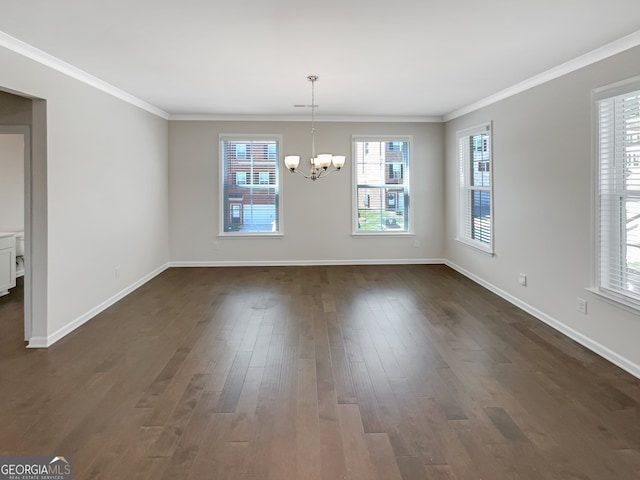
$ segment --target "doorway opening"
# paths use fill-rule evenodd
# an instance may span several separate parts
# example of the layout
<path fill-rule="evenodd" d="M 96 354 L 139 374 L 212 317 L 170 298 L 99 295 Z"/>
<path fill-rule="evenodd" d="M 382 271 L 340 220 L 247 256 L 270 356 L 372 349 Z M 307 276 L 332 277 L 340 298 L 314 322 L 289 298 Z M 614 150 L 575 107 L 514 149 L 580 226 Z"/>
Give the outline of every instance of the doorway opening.
<path fill-rule="evenodd" d="M 24 315 L 24 340 L 28 341 L 32 335 L 30 286 L 31 282 L 31 273 L 27 271 L 26 266 L 31 264 L 31 259 L 26 247 L 27 239 L 30 235 L 29 229 L 30 221 L 29 209 L 30 203 L 31 154 L 30 149 L 31 141 L 30 126 L 24 125 L 0 125 L 0 231 L 9 234 L 14 234 L 15 242 L 15 269 L 12 273 L 15 277 L 14 282 L 16 286 L 9 290 L 8 295 L 18 295 L 22 296 Z M 16 304 L 21 299 L 11 299 L 12 303 Z"/>
<path fill-rule="evenodd" d="M 24 244 L 19 246 L 22 259 L 17 269 L 22 276 L 14 297 L 20 296 L 22 301 L 23 319 L 23 340 L 28 341 L 28 347 L 48 347 L 47 310 L 47 255 L 48 251 L 47 206 L 47 127 L 46 100 L 13 91 L 7 91 L 0 86 L 0 145 L 10 144 L 14 150 L 13 167 L 0 165 L 0 174 L 11 188 L 4 188 L 0 194 L 22 195 L 21 199 L 5 199 L 7 203 L 13 203 L 14 208 L 10 214 L 0 206 L 0 231 L 23 232 Z M 18 172 L 20 157 L 22 161 L 22 171 Z M 14 321 L 18 329 L 20 320 L 18 316 Z M 18 183 L 22 184 L 22 191 L 18 187 Z"/>

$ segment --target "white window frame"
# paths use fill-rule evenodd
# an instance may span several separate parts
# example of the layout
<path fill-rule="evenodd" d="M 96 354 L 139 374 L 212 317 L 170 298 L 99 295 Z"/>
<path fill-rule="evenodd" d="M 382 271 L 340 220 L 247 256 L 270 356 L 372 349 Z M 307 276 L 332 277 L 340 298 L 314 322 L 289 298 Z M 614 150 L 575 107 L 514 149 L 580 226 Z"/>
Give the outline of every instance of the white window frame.
<path fill-rule="evenodd" d="M 623 198 L 630 198 L 640 200 L 640 190 L 628 189 L 623 186 L 622 157 L 620 148 L 607 149 L 602 143 L 612 142 L 617 145 L 615 137 L 617 132 L 615 122 L 613 129 L 607 128 L 601 123 L 601 103 L 603 110 L 612 107 L 611 102 L 618 97 L 640 91 L 640 77 L 636 77 L 596 89 L 592 93 L 593 117 L 593 153 L 593 198 L 594 210 L 593 232 L 594 244 L 593 285 L 589 290 L 622 307 L 638 313 L 640 309 L 640 292 L 634 293 L 624 286 L 624 281 L 621 277 L 618 283 L 611 279 L 617 272 L 624 276 L 623 266 L 627 261 L 625 240 L 622 233 L 623 224 L 622 220 L 623 208 L 621 204 Z M 619 196 L 621 202 L 611 201 Z"/>
<path fill-rule="evenodd" d="M 458 158 L 458 170 L 459 174 L 458 191 L 457 240 L 482 252 L 490 255 L 494 255 L 494 239 L 495 235 L 494 222 L 494 187 L 493 174 L 494 170 L 493 151 L 493 138 L 492 121 L 458 131 L 456 135 L 456 150 Z M 477 186 L 471 185 L 471 171 L 469 164 L 468 150 L 462 148 L 461 141 L 467 142 L 470 137 L 488 132 L 489 137 L 487 145 L 488 150 L 489 176 L 489 186 Z M 472 200 L 474 191 L 488 191 L 490 196 L 489 207 L 490 214 L 489 225 L 490 239 L 489 243 L 474 239 L 471 233 L 472 225 L 468 224 L 474 220 L 471 213 L 473 209 Z"/>
<path fill-rule="evenodd" d="M 284 233 L 282 189 L 282 171 L 279 160 L 276 155 L 275 162 L 275 167 L 276 165 L 274 183 L 263 185 L 255 184 L 249 180 L 252 178 L 250 173 L 247 174 L 247 186 L 259 188 L 267 186 L 275 188 L 277 200 L 276 209 L 277 207 L 278 228 L 274 231 L 246 232 L 225 231 L 224 227 L 225 223 L 226 207 L 224 199 L 224 169 L 225 171 L 223 146 L 225 141 L 237 141 L 249 143 L 255 141 L 276 141 L 278 145 L 277 152 L 283 152 L 283 146 L 282 135 L 278 134 L 219 134 L 218 139 L 218 178 L 219 200 L 218 214 L 219 218 L 219 237 L 282 237 Z M 267 153 L 266 158 L 271 159 L 272 154 Z"/>
<path fill-rule="evenodd" d="M 413 143 L 413 136 L 409 135 L 352 135 L 352 157 L 353 161 L 352 170 L 352 235 L 356 237 L 379 236 L 389 237 L 390 236 L 409 236 L 414 235 L 414 228 L 415 218 L 412 197 L 413 187 L 412 183 L 411 166 L 415 161 L 415 153 Z M 409 147 L 409 158 L 403 165 L 403 169 L 404 183 L 400 185 L 407 190 L 405 205 L 407 212 L 408 229 L 399 231 L 391 229 L 387 230 L 365 231 L 359 230 L 358 180 L 357 171 L 357 150 L 356 145 L 359 141 L 363 143 L 363 151 L 369 152 L 371 147 L 370 142 L 393 142 L 408 143 Z M 389 187 L 398 187 L 398 184 L 390 184 Z"/>

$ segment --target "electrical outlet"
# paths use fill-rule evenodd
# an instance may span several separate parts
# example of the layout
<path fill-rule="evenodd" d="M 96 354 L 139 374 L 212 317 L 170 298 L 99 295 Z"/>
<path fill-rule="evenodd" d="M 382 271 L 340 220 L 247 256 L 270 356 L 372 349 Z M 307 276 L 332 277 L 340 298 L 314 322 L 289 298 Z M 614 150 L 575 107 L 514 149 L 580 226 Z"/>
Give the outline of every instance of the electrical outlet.
<path fill-rule="evenodd" d="M 415 238 L 413 245 L 416 249 L 417 248 L 420 246 L 420 240 L 416 239 Z"/>
<path fill-rule="evenodd" d="M 587 312 L 587 301 L 584 299 L 578 297 L 577 299 L 576 297 L 576 310 L 582 314 L 586 314 Z"/>
<path fill-rule="evenodd" d="M 114 270 L 115 276 L 115 278 L 119 278 L 120 274 L 120 269 L 122 268 L 118 265 L 119 266 L 116 266 Z"/>
<path fill-rule="evenodd" d="M 527 284 L 527 275 L 523 273 L 520 273 L 518 278 L 519 280 L 519 284 L 522 286 L 526 286 Z"/>
<path fill-rule="evenodd" d="M 213 251 L 214 250 L 219 250 L 219 243 L 218 241 L 214 241 L 212 244 Z"/>

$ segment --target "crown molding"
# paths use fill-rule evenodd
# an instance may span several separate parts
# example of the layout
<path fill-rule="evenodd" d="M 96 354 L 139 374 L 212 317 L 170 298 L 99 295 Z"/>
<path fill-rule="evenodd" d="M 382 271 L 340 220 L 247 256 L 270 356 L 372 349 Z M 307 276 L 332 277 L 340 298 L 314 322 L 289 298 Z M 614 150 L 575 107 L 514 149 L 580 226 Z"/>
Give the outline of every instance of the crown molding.
<path fill-rule="evenodd" d="M 104 92 L 128 103 L 165 119 L 169 119 L 168 113 L 94 76 L 47 53 L 20 40 L 5 33 L 0 31 L 0 46 L 5 48 L 14 52 L 84 83 Z"/>
<path fill-rule="evenodd" d="M 541 73 L 469 105 L 461 108 L 443 116 L 443 121 L 448 121 L 490 105 L 545 83 L 562 76 L 580 69 L 640 45 L 640 30 L 585 54 L 575 58 Z"/>
<path fill-rule="evenodd" d="M 437 123 L 446 122 L 490 105 L 607 58 L 640 45 L 640 29 L 615 41 L 555 67 L 480 100 L 442 116 L 331 116 L 317 117 L 316 121 L 323 122 Z M 175 121 L 308 121 L 308 116 L 296 115 L 245 115 L 213 114 L 170 114 L 161 109 L 47 53 L 1 31 L 0 32 L 0 46 L 55 70 L 162 118 Z"/>
<path fill-rule="evenodd" d="M 175 121 L 241 121 L 239 122 L 254 121 L 283 122 L 309 122 L 309 116 L 297 115 L 242 115 L 220 114 L 170 114 L 168 120 Z M 328 116 L 315 116 L 315 122 L 364 122 L 399 123 L 441 123 L 444 119 L 440 116 L 338 116 Z"/>

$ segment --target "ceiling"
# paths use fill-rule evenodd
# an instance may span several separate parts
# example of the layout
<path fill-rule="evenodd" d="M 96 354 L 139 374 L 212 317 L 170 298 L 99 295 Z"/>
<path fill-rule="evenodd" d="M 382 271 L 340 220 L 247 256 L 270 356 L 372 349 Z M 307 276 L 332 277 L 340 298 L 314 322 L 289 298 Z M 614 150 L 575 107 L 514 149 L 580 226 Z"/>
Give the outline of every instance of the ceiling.
<path fill-rule="evenodd" d="M 315 89 L 318 117 L 442 117 L 618 39 L 640 31 L 640 0 L 540 0 L 533 2 L 506 0 L 267 0 L 109 0 L 0 0 L 0 30 L 88 73 L 172 115 L 263 116 L 308 116 L 308 109 L 294 108 L 293 104 L 310 104 L 310 83 L 305 79 L 310 73 L 320 76 Z"/>

